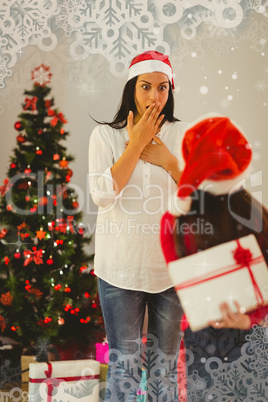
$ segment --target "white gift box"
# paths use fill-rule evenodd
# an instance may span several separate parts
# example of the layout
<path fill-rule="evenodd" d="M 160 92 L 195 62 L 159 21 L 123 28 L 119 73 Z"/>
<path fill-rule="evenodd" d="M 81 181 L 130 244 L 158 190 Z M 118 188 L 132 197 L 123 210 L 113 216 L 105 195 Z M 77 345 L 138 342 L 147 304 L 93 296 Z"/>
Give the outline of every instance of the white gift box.
<path fill-rule="evenodd" d="M 73 402 L 77 401 L 82 402 L 99 402 L 99 385 L 100 363 L 94 360 L 72 360 L 67 361 L 58 361 L 46 363 L 31 363 L 29 366 L 29 402 L 39 402 L 43 401 L 48 402 Z"/>
<path fill-rule="evenodd" d="M 268 271 L 267 266 L 255 236 L 252 234 L 233 241 L 227 242 L 172 262 L 168 264 L 168 268 L 170 276 L 187 318 L 191 329 L 195 331 L 202 329 L 208 326 L 208 321 L 221 319 L 221 314 L 219 306 L 222 302 L 227 302 L 234 311 L 236 311 L 233 301 L 236 300 L 244 310 L 242 311 L 248 312 L 255 309 L 261 304 L 268 305 Z"/>

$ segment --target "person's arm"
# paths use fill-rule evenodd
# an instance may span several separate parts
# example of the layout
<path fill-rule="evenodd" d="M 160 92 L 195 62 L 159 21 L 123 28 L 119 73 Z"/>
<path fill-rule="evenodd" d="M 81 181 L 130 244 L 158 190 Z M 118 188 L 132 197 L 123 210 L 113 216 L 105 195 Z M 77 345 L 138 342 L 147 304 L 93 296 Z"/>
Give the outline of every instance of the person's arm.
<path fill-rule="evenodd" d="M 97 126 L 93 131 L 89 143 L 89 189 L 94 202 L 100 207 L 104 208 L 112 204 L 116 198 L 121 197 L 120 193 L 128 181 L 136 165 L 144 146 L 148 143 L 158 130 L 164 116 L 160 116 L 161 106 L 158 104 L 149 107 L 138 123 L 134 125 L 133 118 L 134 120 L 133 112 L 129 113 L 127 124 L 130 145 L 116 162 L 114 160 L 114 153 L 109 132 L 105 126 Z"/>
<path fill-rule="evenodd" d="M 134 122 L 134 115 L 131 110 L 127 119 L 127 128 L 129 136 L 129 143 L 122 155 L 112 167 L 111 172 L 113 179 L 115 194 L 119 194 L 128 182 L 130 177 L 133 172 L 142 152 L 145 147 L 152 139 L 158 131 L 164 116 L 160 114 L 162 108 L 160 104 L 151 104 L 136 125 Z"/>

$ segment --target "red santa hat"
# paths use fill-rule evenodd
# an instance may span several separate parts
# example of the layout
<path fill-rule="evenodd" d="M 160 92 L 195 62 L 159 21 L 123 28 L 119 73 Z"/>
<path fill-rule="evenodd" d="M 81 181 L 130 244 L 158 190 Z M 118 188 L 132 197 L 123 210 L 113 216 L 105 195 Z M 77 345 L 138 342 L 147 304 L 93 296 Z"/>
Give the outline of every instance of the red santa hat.
<path fill-rule="evenodd" d="M 129 69 L 128 81 L 133 78 L 139 75 L 146 73 L 157 72 L 161 72 L 167 75 L 168 78 L 172 85 L 172 89 L 174 89 L 173 71 L 169 60 L 168 56 L 161 53 L 157 51 L 147 51 L 135 57 L 131 62 Z"/>
<path fill-rule="evenodd" d="M 239 128 L 227 117 L 211 115 L 198 120 L 192 125 L 187 130 L 182 141 L 181 152 L 181 158 L 185 166 L 180 166 L 184 169 L 179 181 L 176 193 L 170 200 L 169 211 L 175 216 L 185 215 L 190 211 L 192 199 L 191 195 L 197 188 L 215 195 L 225 194 L 235 192 L 242 186 L 242 182 L 249 174 L 250 164 L 252 157 L 251 147 Z"/>

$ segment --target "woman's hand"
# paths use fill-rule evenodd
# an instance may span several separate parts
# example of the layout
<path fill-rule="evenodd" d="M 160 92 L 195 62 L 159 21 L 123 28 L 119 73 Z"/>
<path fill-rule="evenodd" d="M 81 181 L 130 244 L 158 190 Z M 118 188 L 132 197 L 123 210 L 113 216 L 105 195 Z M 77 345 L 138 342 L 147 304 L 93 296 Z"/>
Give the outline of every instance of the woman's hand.
<path fill-rule="evenodd" d="M 168 159 L 170 159 L 172 155 L 166 146 L 158 137 L 154 136 L 153 139 L 156 143 L 157 144 L 149 143 L 147 144 L 143 150 L 140 156 L 140 160 L 141 159 L 155 165 L 163 167 L 163 169 L 166 164 Z"/>
<path fill-rule="evenodd" d="M 235 306 L 236 304 L 237 312 L 233 312 L 228 304 L 228 303 L 225 302 L 220 305 L 220 309 L 222 314 L 222 319 L 217 321 L 210 321 L 208 324 L 214 328 L 216 329 L 227 328 L 233 328 L 245 330 L 250 329 L 251 325 L 251 321 L 250 320 L 249 315 L 246 314 L 242 312 L 240 306 L 238 302 L 234 301 Z"/>
<path fill-rule="evenodd" d="M 140 159 L 152 164 L 162 167 L 169 173 L 176 183 L 177 183 L 182 173 L 179 169 L 178 161 L 176 157 L 172 154 L 170 152 L 166 146 L 158 137 L 154 136 L 153 139 L 157 144 L 150 143 L 145 146 L 140 156 Z M 125 143 L 125 147 L 126 149 L 129 143 L 127 140 Z"/>
<path fill-rule="evenodd" d="M 143 149 L 149 143 L 159 130 L 162 122 L 164 118 L 164 115 L 160 113 L 162 109 L 162 105 L 158 102 L 157 104 L 153 103 L 148 108 L 135 125 L 134 122 L 134 115 L 132 111 L 130 111 L 127 120 L 127 128 L 129 136 L 129 145 L 131 146 L 132 144 L 137 145 L 137 144 Z"/>
<path fill-rule="evenodd" d="M 157 144 L 148 143 L 141 153 L 140 159 L 141 159 L 155 165 L 160 166 L 166 170 L 171 176 L 177 184 L 182 172 L 179 169 L 178 159 L 171 153 L 163 142 L 156 136 L 152 138 Z"/>

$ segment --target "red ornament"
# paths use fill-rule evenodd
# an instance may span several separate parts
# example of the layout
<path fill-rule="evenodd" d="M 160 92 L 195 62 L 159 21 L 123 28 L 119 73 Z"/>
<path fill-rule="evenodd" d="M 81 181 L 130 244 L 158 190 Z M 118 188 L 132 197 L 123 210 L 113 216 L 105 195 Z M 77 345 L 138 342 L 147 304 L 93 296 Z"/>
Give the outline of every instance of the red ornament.
<path fill-rule="evenodd" d="M 54 259 L 53 261 L 52 256 L 50 256 L 48 260 L 47 258 L 46 264 L 47 262 L 47 265 L 53 265 L 54 263 Z"/>
<path fill-rule="evenodd" d="M 24 171 L 25 174 L 28 174 L 32 172 L 30 168 L 26 168 Z"/>
<path fill-rule="evenodd" d="M 8 204 L 6 208 L 8 211 L 12 211 L 13 209 L 12 205 L 10 204 Z"/>
<path fill-rule="evenodd" d="M 25 201 L 28 202 L 29 202 L 31 198 L 30 197 L 28 194 L 26 197 L 25 195 Z"/>
<path fill-rule="evenodd" d="M 70 182 L 71 181 L 71 177 L 68 175 L 66 175 L 66 182 Z"/>
<path fill-rule="evenodd" d="M 48 223 L 48 227 L 50 231 L 53 230 L 54 230 L 55 226 L 55 222 L 53 221 Z"/>
<path fill-rule="evenodd" d="M 42 135 L 43 134 L 43 130 L 41 129 L 39 129 L 37 133 L 38 135 Z"/>
<path fill-rule="evenodd" d="M 65 158 L 63 158 L 63 160 L 60 161 L 59 164 L 61 168 L 67 169 L 68 168 L 68 164 L 69 162 L 65 160 Z"/>
<path fill-rule="evenodd" d="M 42 155 L 43 153 L 44 152 L 40 149 L 38 150 L 36 150 L 36 154 L 38 155 Z"/>
<path fill-rule="evenodd" d="M 67 173 L 71 178 L 73 175 L 73 171 L 70 169 L 69 170 L 68 168 Z"/>
<path fill-rule="evenodd" d="M 22 143 L 26 142 L 26 137 L 23 135 L 19 134 L 16 138 L 18 139 L 16 140 L 20 143 Z"/>
<path fill-rule="evenodd" d="M 16 123 L 15 121 L 14 128 L 18 131 L 24 130 L 23 129 L 23 125 L 21 121 L 17 121 Z"/>
<path fill-rule="evenodd" d="M 64 291 L 67 293 L 71 292 L 71 289 L 68 287 L 66 287 Z"/>
<path fill-rule="evenodd" d="M 36 206 L 31 208 L 30 207 L 30 212 L 33 213 L 35 213 L 37 211 L 37 207 Z"/>
<path fill-rule="evenodd" d="M 61 284 L 57 284 L 59 285 L 54 286 L 55 291 L 56 290 L 60 290 L 61 286 Z"/>
<path fill-rule="evenodd" d="M 41 197 L 39 203 L 37 203 L 41 206 L 44 206 L 48 204 L 48 200 L 47 197 L 43 196 L 45 197 Z"/>
<path fill-rule="evenodd" d="M 62 135 L 66 132 L 65 131 L 62 127 L 60 130 L 60 134 Z"/>
<path fill-rule="evenodd" d="M 15 254 L 14 252 L 14 256 L 16 259 L 20 259 L 21 257 L 21 253 L 17 252 Z"/>
<path fill-rule="evenodd" d="M 10 261 L 10 259 L 6 256 L 5 255 L 4 260 L 5 265 L 8 265 Z"/>
<path fill-rule="evenodd" d="M 60 159 L 60 155 L 58 154 L 54 154 L 53 156 L 53 160 L 55 160 L 55 161 Z"/>
<path fill-rule="evenodd" d="M 72 203 L 72 207 L 75 209 L 77 209 L 79 207 L 79 203 L 77 201 L 73 201 Z"/>
<path fill-rule="evenodd" d="M 70 310 L 72 308 L 70 304 L 67 304 L 64 309 L 66 312 Z"/>
<path fill-rule="evenodd" d="M 16 162 L 15 164 L 14 162 L 10 164 L 10 168 L 13 169 L 15 169 L 17 167 Z"/>
<path fill-rule="evenodd" d="M 81 265 L 80 270 L 81 273 L 85 271 L 86 269 L 87 271 L 87 266 L 82 266 Z"/>
<path fill-rule="evenodd" d="M 6 230 L 5 228 L 1 230 L 0 235 L 0 239 L 4 238 L 5 237 L 7 233 L 7 228 Z"/>

